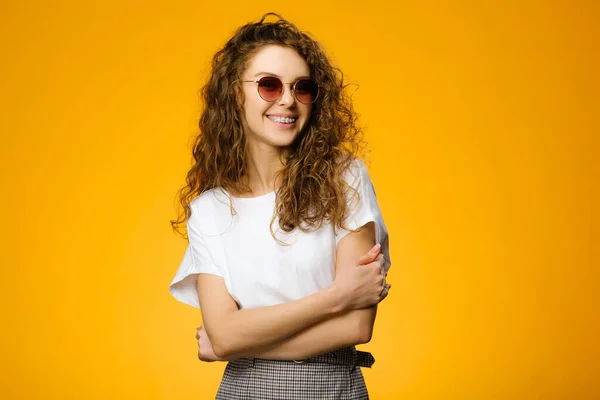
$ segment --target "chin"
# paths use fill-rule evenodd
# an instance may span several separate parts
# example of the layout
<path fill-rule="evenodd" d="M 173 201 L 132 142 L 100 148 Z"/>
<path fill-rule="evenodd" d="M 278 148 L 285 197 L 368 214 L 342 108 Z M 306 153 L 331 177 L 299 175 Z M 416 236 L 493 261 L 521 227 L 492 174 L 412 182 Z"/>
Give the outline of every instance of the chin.
<path fill-rule="evenodd" d="M 280 147 L 287 147 L 291 145 L 296 139 L 300 134 L 299 132 L 276 132 L 270 131 L 266 136 L 267 141 L 273 145 Z"/>
<path fill-rule="evenodd" d="M 274 137 L 270 137 L 268 140 L 270 144 L 276 147 L 288 147 L 292 145 L 292 144 L 295 140 L 297 136 L 296 134 L 294 137 L 290 138 Z"/>

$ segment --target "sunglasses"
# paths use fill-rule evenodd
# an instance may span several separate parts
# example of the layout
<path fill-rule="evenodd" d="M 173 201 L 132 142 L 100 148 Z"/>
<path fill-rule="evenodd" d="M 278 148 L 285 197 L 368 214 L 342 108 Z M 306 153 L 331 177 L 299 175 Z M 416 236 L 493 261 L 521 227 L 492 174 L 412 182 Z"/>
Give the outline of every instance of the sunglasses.
<path fill-rule="evenodd" d="M 280 99 L 283 93 L 283 89 L 284 83 L 279 78 L 268 76 L 256 80 L 244 81 L 242 82 L 248 82 L 257 83 L 257 89 L 260 97 L 265 101 L 270 102 L 274 102 Z M 300 79 L 293 83 L 292 89 L 292 93 L 299 102 L 305 104 L 310 104 L 315 102 L 319 93 L 319 87 L 313 80 L 304 78 L 305 79 Z"/>

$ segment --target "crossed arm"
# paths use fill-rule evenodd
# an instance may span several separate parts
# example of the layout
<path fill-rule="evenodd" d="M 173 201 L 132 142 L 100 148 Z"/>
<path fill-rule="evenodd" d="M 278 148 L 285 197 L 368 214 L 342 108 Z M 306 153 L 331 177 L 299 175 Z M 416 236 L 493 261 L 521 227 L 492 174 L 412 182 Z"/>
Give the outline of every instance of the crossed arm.
<path fill-rule="evenodd" d="M 336 280 L 331 286 L 321 291 L 298 300 L 278 305 L 238 311 L 237 305 L 227 291 L 223 278 L 214 275 L 199 274 L 197 286 L 204 325 L 208 341 L 217 359 L 225 360 L 246 357 L 289 360 L 306 358 L 344 347 L 368 342 L 372 335 L 376 312 L 376 304 L 387 295 L 387 290 L 380 291 L 375 298 L 376 287 L 381 288 L 383 278 L 379 274 L 381 263 L 378 246 L 373 248 L 375 241 L 374 223 L 370 222 L 358 231 L 349 234 L 338 243 L 336 258 Z"/>

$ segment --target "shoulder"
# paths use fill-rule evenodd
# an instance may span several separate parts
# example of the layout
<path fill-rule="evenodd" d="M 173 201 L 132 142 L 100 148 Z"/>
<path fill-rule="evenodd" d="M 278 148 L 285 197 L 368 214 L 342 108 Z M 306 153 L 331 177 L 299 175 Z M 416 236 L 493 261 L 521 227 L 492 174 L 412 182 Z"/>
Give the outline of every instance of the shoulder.
<path fill-rule="evenodd" d="M 193 225 L 198 229 L 201 234 L 209 236 L 218 235 L 226 230 L 230 223 L 232 218 L 230 198 L 228 197 L 227 193 L 219 188 L 213 188 L 202 193 L 190 201 L 191 214 L 187 225 Z"/>
<path fill-rule="evenodd" d="M 206 191 L 194 198 L 190 202 L 190 206 L 193 212 L 201 213 L 207 211 L 211 212 L 215 210 L 223 205 L 229 207 L 230 201 L 229 197 L 225 191 L 219 188 L 214 188 Z"/>
<path fill-rule="evenodd" d="M 343 173 L 344 181 L 352 187 L 356 187 L 364 180 L 369 181 L 369 175 L 365 163 L 361 160 L 353 156 Z"/>

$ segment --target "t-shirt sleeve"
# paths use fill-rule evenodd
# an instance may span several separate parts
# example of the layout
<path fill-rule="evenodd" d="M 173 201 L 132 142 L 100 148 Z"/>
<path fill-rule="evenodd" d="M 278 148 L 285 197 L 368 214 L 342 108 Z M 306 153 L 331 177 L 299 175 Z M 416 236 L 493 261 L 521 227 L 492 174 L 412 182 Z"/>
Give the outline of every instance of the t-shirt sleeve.
<path fill-rule="evenodd" d="M 347 197 L 348 211 L 343 225 L 347 229 L 338 229 L 336 236 L 336 247 L 340 240 L 353 230 L 357 229 L 372 221 L 375 223 L 376 242 L 381 244 L 381 252 L 384 256 L 386 261 L 385 270 L 389 270 L 391 263 L 389 251 L 389 239 L 388 232 L 381 212 L 377 200 L 374 188 L 367 170 L 363 162 L 357 159 L 350 168 L 346 171 L 345 178 L 346 183 L 356 191 L 356 196 L 353 190 L 348 190 Z"/>
<path fill-rule="evenodd" d="M 197 308 L 200 308 L 196 284 L 199 273 L 204 273 L 211 274 L 223 277 L 223 272 L 212 256 L 210 247 L 211 238 L 205 234 L 203 228 L 207 223 L 211 223 L 210 215 L 200 215 L 196 207 L 195 203 L 190 204 L 191 210 L 191 215 L 187 222 L 187 231 L 189 243 L 184 255 L 183 259 L 173 280 L 170 285 L 170 291 L 173 297 L 179 301 Z"/>

